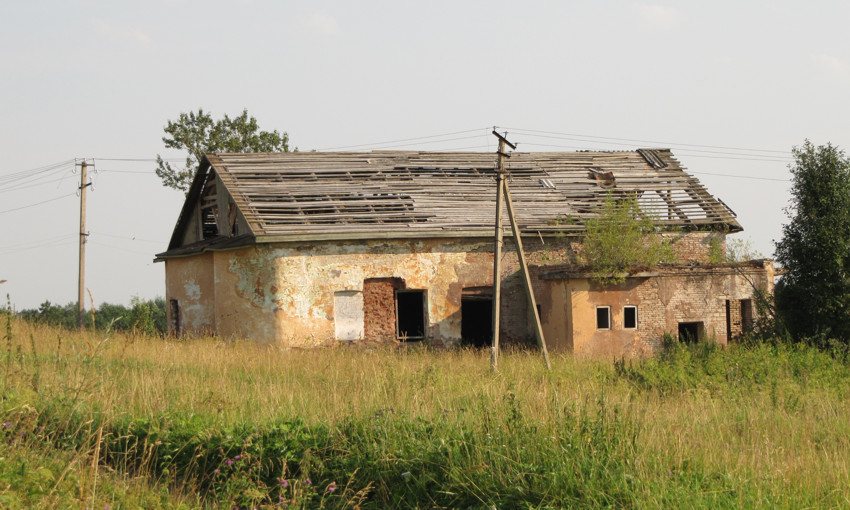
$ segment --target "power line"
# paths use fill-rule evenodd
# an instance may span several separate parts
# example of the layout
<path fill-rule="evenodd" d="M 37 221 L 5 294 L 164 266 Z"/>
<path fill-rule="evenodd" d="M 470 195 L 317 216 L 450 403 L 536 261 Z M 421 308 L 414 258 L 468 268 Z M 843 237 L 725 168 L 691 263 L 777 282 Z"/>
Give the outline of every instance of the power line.
<path fill-rule="evenodd" d="M 157 244 L 161 245 L 167 243 L 167 240 L 152 240 L 139 238 L 132 236 L 124 236 L 99 232 L 91 232 L 91 234 L 97 235 L 130 241 L 137 241 Z"/>
<path fill-rule="evenodd" d="M 380 146 L 391 144 L 436 138 L 480 131 L 482 130 L 486 131 L 490 129 L 489 127 L 474 129 L 440 134 L 404 139 L 394 140 L 382 142 L 332 147 L 320 149 L 316 150 L 320 152 L 344 149 L 349 149 Z"/>
<path fill-rule="evenodd" d="M 689 173 L 701 175 L 708 175 L 725 177 L 758 180 L 770 181 L 783 182 L 791 182 L 791 180 L 789 179 L 769 178 L 765 177 L 745 176 L 741 175 L 725 174 L 718 173 L 700 172 L 687 172 Z"/>
<path fill-rule="evenodd" d="M 518 128 L 504 128 L 510 130 L 531 133 L 541 133 L 551 135 L 556 135 L 568 137 L 578 137 L 594 139 L 622 141 L 641 143 L 659 144 L 664 146 L 695 147 L 715 149 L 735 150 L 757 152 L 762 152 L 786 154 L 791 155 L 790 151 L 777 150 L 773 149 L 761 149 L 721 146 L 675 143 L 659 141 L 622 138 L 608 137 L 565 133 L 537 130 L 533 130 Z"/>
<path fill-rule="evenodd" d="M 475 138 L 480 138 L 480 135 L 473 135 L 475 136 L 458 137 L 446 139 L 434 140 L 419 142 L 414 145 L 432 144 L 437 143 L 441 143 L 453 141 L 464 140 Z M 407 143 L 402 144 L 394 145 L 388 145 L 380 147 L 376 147 L 376 149 L 380 150 L 401 147 L 407 147 L 415 144 Z"/>
<path fill-rule="evenodd" d="M 698 149 L 684 149 L 681 151 L 677 150 L 676 155 L 685 155 L 697 157 L 713 157 L 711 156 L 700 156 L 692 152 L 701 152 L 713 154 L 719 154 L 724 156 L 712 156 L 716 158 L 727 159 L 736 159 L 757 161 L 778 162 L 790 162 L 792 158 L 783 158 L 772 156 L 753 154 L 730 153 L 726 152 L 700 150 Z M 528 146 L 529 145 L 534 146 L 577 149 L 580 150 L 586 149 L 586 147 L 581 147 L 549 144 L 534 142 L 526 142 L 522 145 Z M 590 143 L 615 144 L 615 142 L 592 142 Z M 562 138 L 562 139 L 582 142 L 587 140 L 581 140 Z"/>
<path fill-rule="evenodd" d="M 100 161 L 128 162 L 144 162 L 149 163 L 151 162 L 156 163 L 158 159 L 154 158 L 92 158 L 93 160 Z M 186 158 L 163 158 L 162 160 L 165 162 L 174 162 L 172 163 L 180 162 L 184 162 Z"/>
<path fill-rule="evenodd" d="M 93 240 L 89 240 L 88 242 L 97 246 L 108 248 L 113 250 L 117 250 L 138 255 L 146 256 L 150 257 L 154 254 L 150 252 L 142 252 L 131 250 L 125 248 L 119 247 Z"/>
<path fill-rule="evenodd" d="M 0 211 L 0 214 L 11 212 L 33 207 L 58 200 L 75 195 L 75 192 L 70 194 L 64 195 L 36 203 L 11 209 Z"/>
<path fill-rule="evenodd" d="M 72 238 L 76 238 L 76 234 L 67 234 L 65 235 L 37 240 L 10 246 L 4 246 L 0 249 L 0 253 L 4 254 L 11 253 L 48 246 L 52 246 L 62 244 L 56 242 L 62 240 L 68 240 Z"/>
<path fill-rule="evenodd" d="M 28 176 L 51 171 L 74 163 L 73 159 L 63 161 L 31 169 L 14 172 L 1 176 L 0 177 L 0 181 L 14 180 L 23 176 Z"/>
<path fill-rule="evenodd" d="M 151 175 L 155 176 L 156 174 L 152 171 L 132 171 L 124 170 L 106 169 L 102 169 L 98 172 L 107 173 L 113 173 L 136 174 L 142 174 Z"/>

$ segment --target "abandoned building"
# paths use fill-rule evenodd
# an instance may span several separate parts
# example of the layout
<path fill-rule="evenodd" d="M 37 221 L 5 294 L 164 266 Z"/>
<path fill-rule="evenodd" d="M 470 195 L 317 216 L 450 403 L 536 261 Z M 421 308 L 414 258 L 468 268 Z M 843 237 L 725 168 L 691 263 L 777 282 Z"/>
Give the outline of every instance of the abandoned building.
<path fill-rule="evenodd" d="M 426 341 L 438 346 L 487 345 L 492 333 L 493 272 L 496 158 L 493 153 L 380 151 L 338 153 L 210 154 L 202 161 L 182 209 L 167 250 L 156 257 L 165 263 L 169 321 L 172 332 L 249 338 L 289 346 L 312 346 L 336 341 Z M 689 339 L 705 335 L 723 344 L 742 333 L 754 320 L 754 287 L 772 292 L 773 268 L 771 261 L 755 261 L 739 267 L 718 263 L 712 254 L 725 249 L 725 234 L 742 230 L 731 209 L 713 196 L 665 149 L 642 149 L 631 152 L 513 153 L 507 163 L 513 203 L 531 269 L 538 309 L 549 349 L 592 355 L 638 355 L 653 352 L 665 332 Z M 671 243 L 677 263 L 635 271 L 618 285 L 600 285 L 581 266 L 584 221 L 598 216 L 607 197 L 631 197 Z M 530 343 L 533 314 L 524 295 L 515 245 L 507 233 L 502 259 L 501 339 L 506 343 Z"/>

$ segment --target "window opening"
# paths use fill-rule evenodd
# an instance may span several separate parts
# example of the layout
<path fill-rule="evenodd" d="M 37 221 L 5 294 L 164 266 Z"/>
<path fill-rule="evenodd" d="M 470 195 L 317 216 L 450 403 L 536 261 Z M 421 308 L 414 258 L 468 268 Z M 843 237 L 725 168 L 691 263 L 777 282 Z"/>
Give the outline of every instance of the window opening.
<path fill-rule="evenodd" d="M 218 224 L 218 216 L 219 214 L 217 202 L 217 196 L 215 174 L 210 172 L 201 194 L 200 210 L 201 216 L 201 233 L 203 239 L 208 239 L 219 235 Z"/>
<path fill-rule="evenodd" d="M 682 322 L 678 324 L 678 332 L 679 342 L 694 343 L 701 339 L 704 335 L 704 326 L 702 322 Z"/>
<path fill-rule="evenodd" d="M 637 306 L 625 306 L 623 309 L 623 325 L 624 329 L 637 329 L 638 323 Z"/>
<path fill-rule="evenodd" d="M 492 311 L 493 301 L 491 297 L 477 296 L 464 296 L 461 300 L 461 329 L 462 345 L 478 348 L 482 348 L 489 347 L 492 341 Z"/>
<path fill-rule="evenodd" d="M 596 308 L 596 317 L 597 329 L 603 330 L 607 330 L 611 328 L 611 322 L 610 307 L 606 306 L 601 306 Z"/>
<path fill-rule="evenodd" d="M 396 295 L 397 339 L 401 341 L 420 340 L 424 338 L 425 334 L 425 290 L 397 290 Z"/>

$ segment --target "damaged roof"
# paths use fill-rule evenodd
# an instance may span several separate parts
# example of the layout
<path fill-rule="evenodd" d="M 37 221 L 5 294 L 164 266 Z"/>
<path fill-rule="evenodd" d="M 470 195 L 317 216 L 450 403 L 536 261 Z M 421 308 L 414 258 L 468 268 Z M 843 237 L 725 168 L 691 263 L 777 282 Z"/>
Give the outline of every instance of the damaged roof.
<path fill-rule="evenodd" d="M 496 157 L 495 153 L 396 151 L 367 152 L 222 153 L 205 156 L 189 192 L 167 252 L 158 256 L 164 258 L 213 249 L 225 249 L 257 242 L 339 239 L 492 236 L 495 213 L 495 185 Z M 742 230 L 733 213 L 724 203 L 710 194 L 696 178 L 688 174 L 668 149 L 639 149 L 635 151 L 515 152 L 505 161 L 513 202 L 521 232 L 537 235 L 559 233 L 582 234 L 586 219 L 597 217 L 607 197 L 635 197 L 641 210 L 660 226 L 690 229 L 722 229 L 732 232 Z M 188 223 L 217 183 L 224 190 L 250 230 L 186 243 Z"/>

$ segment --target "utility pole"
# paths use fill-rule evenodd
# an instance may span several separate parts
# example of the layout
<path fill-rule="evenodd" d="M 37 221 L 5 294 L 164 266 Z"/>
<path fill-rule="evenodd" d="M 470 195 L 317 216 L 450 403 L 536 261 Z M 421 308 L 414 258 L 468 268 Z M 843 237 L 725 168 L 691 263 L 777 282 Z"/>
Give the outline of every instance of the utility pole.
<path fill-rule="evenodd" d="M 547 369 L 551 371 L 551 366 L 533 291 L 530 275 L 524 254 L 520 231 L 514 212 L 508 183 L 505 177 L 504 159 L 511 156 L 505 152 L 505 144 L 515 150 L 517 146 L 507 140 L 505 136 L 501 135 L 494 129 L 492 133 L 499 139 L 498 164 L 496 173 L 497 189 L 496 238 L 494 253 L 494 284 L 493 317 L 493 336 L 491 348 L 491 370 L 495 371 L 498 364 L 501 277 L 500 260 L 503 243 L 502 208 L 502 198 L 506 203 L 507 209 L 516 246 L 519 263 L 522 271 L 527 300 L 532 310 L 534 318 L 535 336 Z"/>
<path fill-rule="evenodd" d="M 496 206 L 493 286 L 492 331 L 491 358 L 491 370 L 495 371 L 498 365 L 500 326 L 500 316 L 501 270 L 501 256 L 503 244 L 502 205 L 504 174 L 504 159 L 511 156 L 504 151 L 506 143 L 514 150 L 516 146 L 508 142 L 506 138 L 498 134 L 494 128 L 493 133 L 499 140 L 499 147 L 497 151 L 497 162 L 496 177 L 497 187 Z"/>
<path fill-rule="evenodd" d="M 86 216 L 86 188 L 92 184 L 87 181 L 87 163 L 84 158 L 80 165 L 81 169 L 80 194 L 80 217 L 79 240 L 79 262 L 78 285 L 78 313 L 77 322 L 78 328 L 82 329 L 83 325 L 84 311 L 85 268 L 85 247 L 88 235 L 85 228 Z"/>

